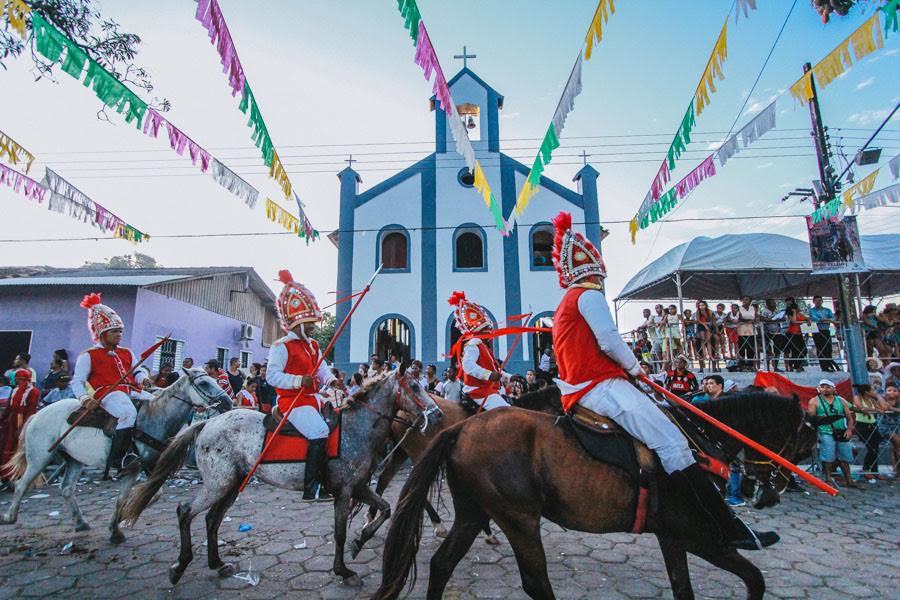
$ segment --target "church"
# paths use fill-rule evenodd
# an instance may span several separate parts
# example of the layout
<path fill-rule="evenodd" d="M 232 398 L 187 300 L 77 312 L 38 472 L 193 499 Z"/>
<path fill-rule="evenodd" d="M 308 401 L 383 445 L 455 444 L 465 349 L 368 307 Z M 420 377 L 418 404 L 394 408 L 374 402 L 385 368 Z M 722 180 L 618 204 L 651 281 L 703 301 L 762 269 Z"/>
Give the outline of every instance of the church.
<path fill-rule="evenodd" d="M 547 326 L 563 294 L 552 261 L 553 229 L 550 220 L 561 210 L 572 212 L 573 222 L 599 249 L 601 238 L 597 193 L 597 171 L 587 163 L 574 176 L 577 192 L 546 177 L 520 223 L 504 238 L 496 228 L 479 194 L 473 188 L 474 178 L 457 152 L 445 112 L 435 98 L 430 99 L 435 118 L 435 152 L 363 192 L 360 177 L 351 165 L 339 173 L 340 187 L 337 287 L 339 297 L 361 290 L 379 265 L 384 268 L 335 346 L 335 366 L 350 373 L 376 353 L 381 358 L 418 359 L 441 369 L 449 364 L 450 347 L 459 337 L 447 299 L 457 289 L 488 309 L 501 328 L 509 317 L 531 313 L 529 320 L 509 321 L 510 327 L 522 324 Z M 448 83 L 460 116 L 464 120 L 478 159 L 505 216 L 509 217 L 530 168 L 502 152 L 500 141 L 500 116 L 505 98 L 465 65 Z M 495 340 L 494 350 L 499 362 L 512 350 L 506 371 L 521 373 L 537 364 L 541 349 L 550 345 L 550 335 L 529 335 L 513 347 L 514 336 Z M 350 310 L 351 301 L 336 306 L 338 324 Z"/>

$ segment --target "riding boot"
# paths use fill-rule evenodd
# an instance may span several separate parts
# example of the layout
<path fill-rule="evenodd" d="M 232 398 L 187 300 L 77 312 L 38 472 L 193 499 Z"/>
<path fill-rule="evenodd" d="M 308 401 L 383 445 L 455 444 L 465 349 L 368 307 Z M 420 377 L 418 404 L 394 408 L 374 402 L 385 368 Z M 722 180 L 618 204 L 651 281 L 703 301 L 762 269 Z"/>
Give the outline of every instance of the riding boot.
<path fill-rule="evenodd" d="M 747 550 L 759 550 L 777 543 L 780 539 L 776 532 L 756 532 L 735 515 L 729 507 L 723 500 L 720 494 L 699 465 L 695 463 L 685 469 L 676 472 L 671 475 L 679 490 L 687 498 L 693 498 L 708 515 L 718 530 L 723 541 L 735 548 Z"/>
<path fill-rule="evenodd" d="M 132 441 L 133 427 L 129 428 L 117 429 L 113 438 L 109 455 L 107 465 L 116 468 L 120 474 L 124 471 L 129 471 L 139 466 L 139 458 L 132 450 Z"/>
<path fill-rule="evenodd" d="M 326 444 L 327 438 L 308 440 L 308 446 L 304 476 L 304 489 L 303 500 L 314 501 L 329 501 L 333 499 L 326 490 L 324 485 L 325 477 L 325 470 L 327 466 Z"/>

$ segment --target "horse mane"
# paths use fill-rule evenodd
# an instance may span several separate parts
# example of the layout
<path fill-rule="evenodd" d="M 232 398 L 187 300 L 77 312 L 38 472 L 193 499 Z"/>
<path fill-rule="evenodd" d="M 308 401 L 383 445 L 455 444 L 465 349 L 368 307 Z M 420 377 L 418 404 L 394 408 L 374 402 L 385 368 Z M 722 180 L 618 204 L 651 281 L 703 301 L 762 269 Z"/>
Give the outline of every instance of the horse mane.
<path fill-rule="evenodd" d="M 530 392 L 521 395 L 512 402 L 514 407 L 540 412 L 545 412 L 550 408 L 562 415 L 561 394 L 559 388 L 555 385 L 549 385 L 543 388 Z"/>
<path fill-rule="evenodd" d="M 728 422 L 738 431 L 745 431 L 754 427 L 774 431 L 783 431 L 797 426 L 795 419 L 797 415 L 802 414 L 802 410 L 795 399 L 753 390 L 755 391 L 744 391 L 723 395 L 718 399 L 696 403 L 696 407 L 717 419 Z"/>

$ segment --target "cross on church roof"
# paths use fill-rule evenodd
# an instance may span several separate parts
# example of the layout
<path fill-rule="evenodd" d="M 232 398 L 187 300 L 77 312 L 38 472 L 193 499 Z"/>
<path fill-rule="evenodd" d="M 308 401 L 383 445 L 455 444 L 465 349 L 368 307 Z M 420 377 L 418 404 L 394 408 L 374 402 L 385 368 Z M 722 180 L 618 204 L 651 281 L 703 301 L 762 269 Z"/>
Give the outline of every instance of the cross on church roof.
<path fill-rule="evenodd" d="M 587 154 L 585 150 L 583 149 L 581 154 L 578 156 L 581 156 L 583 159 L 584 165 L 587 165 L 587 158 L 591 156 L 592 155 Z"/>
<path fill-rule="evenodd" d="M 359 162 L 353 159 L 352 158 L 352 154 L 350 154 L 348 159 L 344 159 L 346 163 L 347 161 L 349 168 L 352 168 L 352 164 L 355 162 Z"/>
<path fill-rule="evenodd" d="M 467 52 L 467 46 L 464 45 L 463 50 L 463 55 L 454 55 L 453 59 L 462 59 L 464 63 L 464 68 L 467 68 L 467 59 L 472 58 L 477 58 L 477 55 L 469 55 Z"/>

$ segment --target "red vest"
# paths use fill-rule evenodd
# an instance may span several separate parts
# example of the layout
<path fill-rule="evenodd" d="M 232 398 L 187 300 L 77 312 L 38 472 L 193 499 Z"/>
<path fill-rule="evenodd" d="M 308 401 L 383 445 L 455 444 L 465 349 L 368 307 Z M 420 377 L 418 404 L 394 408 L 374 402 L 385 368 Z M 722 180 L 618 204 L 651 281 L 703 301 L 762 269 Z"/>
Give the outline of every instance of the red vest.
<path fill-rule="evenodd" d="M 312 377 L 314 383 L 312 389 L 290 389 L 276 388 L 278 407 L 282 414 L 286 414 L 299 391 L 300 395 L 295 404 L 295 408 L 302 406 L 312 406 L 318 409 L 318 402 L 314 395 L 318 388 L 316 374 L 313 370 L 319 358 L 319 346 L 314 340 L 307 341 L 300 339 L 292 339 L 284 342 L 288 355 L 284 370 L 287 374 L 303 376 L 307 375 Z"/>
<path fill-rule="evenodd" d="M 110 350 L 100 347 L 96 347 L 85 351 L 90 355 L 91 365 L 91 371 L 87 381 L 95 391 L 95 398 L 100 399 L 112 391 L 121 391 L 128 393 L 134 390 L 139 391 L 133 375 L 129 375 L 125 382 L 114 387 L 112 386 L 121 379 L 132 368 L 133 358 L 132 352 L 128 348 L 116 347 L 112 355 Z"/>
<path fill-rule="evenodd" d="M 500 387 L 500 382 L 486 381 L 475 377 L 466 372 L 462 368 L 462 363 L 460 360 L 460 370 L 462 374 L 462 380 L 464 385 L 474 387 L 475 389 L 467 393 L 471 399 L 482 399 L 492 394 L 499 393 Z M 491 371 L 499 371 L 500 369 L 486 343 L 483 341 L 478 345 L 479 355 L 477 362 L 478 366 Z"/>
<path fill-rule="evenodd" d="M 624 370 L 601 350 L 592 330 L 581 314 L 578 308 L 578 299 L 588 288 L 572 287 L 566 293 L 554 315 L 552 331 L 553 346 L 559 371 L 560 379 L 573 385 L 590 381 L 588 386 L 576 393 L 562 396 L 563 408 L 568 411 L 580 398 L 586 394 L 598 383 L 604 380 L 625 376 Z"/>

